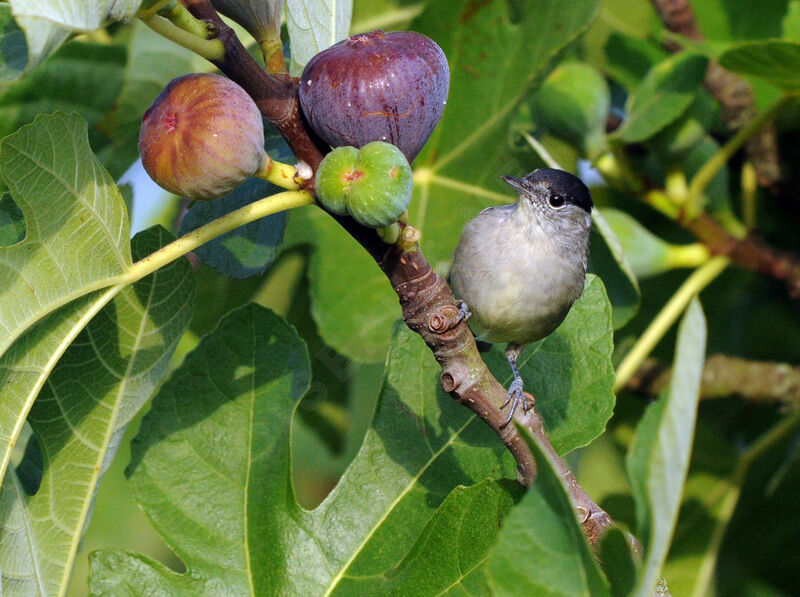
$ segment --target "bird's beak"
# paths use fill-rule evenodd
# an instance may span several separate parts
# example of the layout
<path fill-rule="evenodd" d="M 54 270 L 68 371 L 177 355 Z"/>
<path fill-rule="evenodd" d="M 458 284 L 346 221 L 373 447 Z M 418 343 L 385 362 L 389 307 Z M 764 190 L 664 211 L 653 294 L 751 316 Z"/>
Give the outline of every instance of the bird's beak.
<path fill-rule="evenodd" d="M 528 192 L 523 183 L 523 179 L 517 178 L 510 176 L 501 176 L 502 179 L 512 187 L 519 193 Z"/>

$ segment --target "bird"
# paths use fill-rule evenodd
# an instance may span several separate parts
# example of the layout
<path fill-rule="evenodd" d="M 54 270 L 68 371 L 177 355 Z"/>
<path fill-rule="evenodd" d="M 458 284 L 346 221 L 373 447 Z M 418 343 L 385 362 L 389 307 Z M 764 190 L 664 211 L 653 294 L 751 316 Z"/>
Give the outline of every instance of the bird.
<path fill-rule="evenodd" d="M 517 203 L 486 208 L 464 226 L 449 275 L 455 297 L 461 301 L 460 310 L 478 340 L 493 343 L 507 343 L 505 354 L 514 376 L 501 409 L 512 404 L 503 428 L 510 422 L 520 401 L 526 413 L 529 408 L 516 362 L 526 345 L 548 336 L 563 322 L 574 303 L 583 293 L 588 259 L 593 202 L 588 188 L 578 177 L 559 169 L 539 168 L 520 178 L 501 176 L 517 193 Z"/>

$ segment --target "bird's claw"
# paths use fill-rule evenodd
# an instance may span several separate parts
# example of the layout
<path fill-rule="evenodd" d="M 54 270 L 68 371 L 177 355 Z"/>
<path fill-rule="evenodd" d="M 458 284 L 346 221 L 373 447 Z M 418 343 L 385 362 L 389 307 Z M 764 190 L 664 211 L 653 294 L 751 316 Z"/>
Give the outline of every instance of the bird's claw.
<path fill-rule="evenodd" d="M 505 408 L 511 402 L 511 406 L 509 414 L 507 418 L 501 426 L 501 428 L 507 426 L 513 418 L 516 408 L 520 401 L 522 402 L 524 412 L 528 412 L 529 408 L 527 398 L 523 390 L 523 384 L 522 379 L 517 378 L 510 384 L 505 402 L 501 405 L 501 409 Z"/>

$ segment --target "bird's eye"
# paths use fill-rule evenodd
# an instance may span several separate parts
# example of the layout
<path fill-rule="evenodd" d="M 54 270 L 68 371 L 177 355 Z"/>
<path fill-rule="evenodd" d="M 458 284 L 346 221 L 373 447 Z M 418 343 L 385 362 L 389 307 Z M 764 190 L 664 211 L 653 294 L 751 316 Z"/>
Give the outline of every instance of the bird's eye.
<path fill-rule="evenodd" d="M 555 209 L 559 209 L 563 207 L 566 203 L 565 199 L 562 195 L 558 194 L 552 194 L 549 198 L 549 203 L 551 207 Z"/>

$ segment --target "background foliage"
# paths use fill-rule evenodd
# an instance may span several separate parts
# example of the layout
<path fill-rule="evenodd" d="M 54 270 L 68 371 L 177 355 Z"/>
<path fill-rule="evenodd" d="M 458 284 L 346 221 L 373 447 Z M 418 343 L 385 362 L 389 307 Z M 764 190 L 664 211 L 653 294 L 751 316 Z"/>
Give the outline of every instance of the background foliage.
<path fill-rule="evenodd" d="M 696 22 L 706 38 L 670 55 L 661 42 L 674 39 L 647 0 L 448 1 L 287 2 L 286 32 L 295 71 L 313 54 L 350 31 L 411 28 L 435 39 L 449 58 L 452 86 L 443 120 L 416 161 L 409 221 L 422 232 L 424 254 L 444 276 L 463 223 L 484 207 L 513 200 L 499 174 L 519 175 L 552 161 L 585 175 L 597 204 L 587 291 L 557 333 L 525 350 L 520 362 L 552 440 L 590 495 L 618 522 L 600 542 L 601 570 L 575 518 L 564 485 L 532 438 L 541 470 L 537 485 L 526 493 L 514 482 L 514 462 L 488 427 L 439 389 L 439 367 L 420 339 L 399 322 L 398 299 L 370 257 L 326 214 L 312 206 L 257 221 L 200 247 L 191 262 L 182 258 L 142 278 L 137 262 L 174 238 L 277 189 L 253 180 L 218 201 L 192 206 L 135 182 L 136 192 L 118 182 L 136 161 L 140 116 L 170 78 L 213 66 L 132 19 L 140 2 L 0 2 L 0 471 L 0 587 L 3 595 L 364 594 L 651 595 L 662 573 L 674 595 L 795 595 L 800 519 L 793 504 L 799 488 L 797 399 L 773 391 L 771 402 L 733 394 L 702 401 L 701 374 L 706 351 L 756 360 L 800 362 L 800 317 L 784 283 L 712 255 L 710 243 L 684 224 L 686 214 L 709 216 L 736 239 L 752 230 L 781 251 L 799 251 L 796 159 L 800 57 L 800 2 L 695 2 Z M 779 186 L 755 188 L 746 152 L 734 152 L 698 191 L 694 178 L 731 138 L 717 100 L 701 85 L 713 59 L 751 83 L 757 110 L 774 116 L 783 176 Z M 627 385 L 626 363 L 640 365 L 650 336 L 654 358 L 672 368 L 669 386 L 643 395 Z M 499 381 L 508 383 L 507 364 L 498 346 L 484 356 Z M 291 162 L 286 144 L 268 126 L 267 149 L 273 157 Z M 629 553 L 625 531 L 632 530 L 645 548 L 640 562 Z M 149 228 L 131 237 L 130 213 Z"/>

